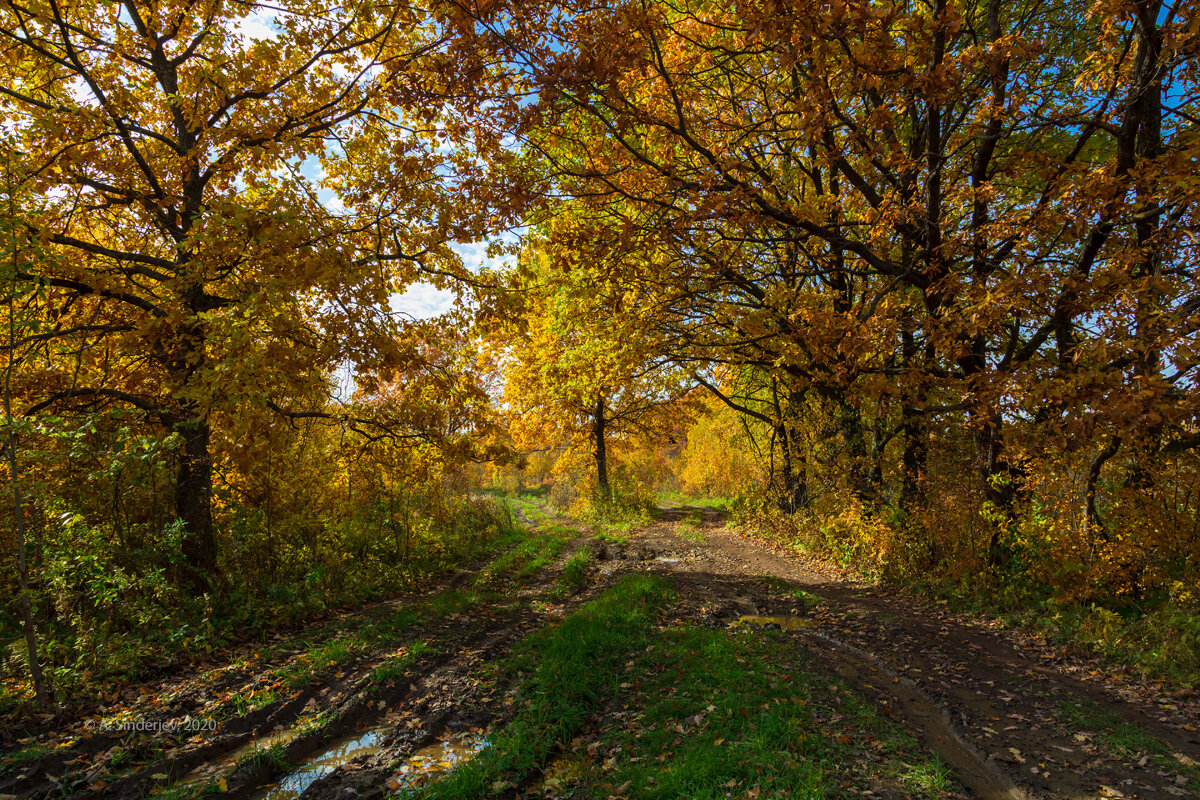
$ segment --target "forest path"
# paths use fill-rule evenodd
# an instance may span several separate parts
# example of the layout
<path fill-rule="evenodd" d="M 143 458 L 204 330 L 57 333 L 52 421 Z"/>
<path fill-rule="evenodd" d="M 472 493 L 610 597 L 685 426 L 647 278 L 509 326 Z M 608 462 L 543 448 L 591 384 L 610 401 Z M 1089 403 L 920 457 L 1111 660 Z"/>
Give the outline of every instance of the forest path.
<path fill-rule="evenodd" d="M 975 796 L 1019 798 L 1161 798 L 1200 797 L 1200 706 L 1194 696 L 1145 696 L 1145 687 L 1117 684 L 1098 666 L 1066 657 L 1056 649 L 895 590 L 846 579 L 823 563 L 776 550 L 726 527 L 719 511 L 675 506 L 629 541 L 655 553 L 654 570 L 669 572 L 696 614 L 735 621 L 741 617 L 759 617 L 742 624 L 776 624 L 792 629 L 797 642 L 877 704 L 886 715 L 904 721 L 925 745 L 937 752 Z"/>
<path fill-rule="evenodd" d="M 432 780 L 460 748 L 465 757 L 512 721 L 520 682 L 500 665 L 530 634 L 549 630 L 628 577 L 648 573 L 670 580 L 675 593 L 655 641 L 659 649 L 697 631 L 726 644 L 749 671 L 747 681 L 770 684 L 785 673 L 800 682 L 784 693 L 803 700 L 818 728 L 797 738 L 838 743 L 825 767 L 833 796 L 913 797 L 892 775 L 873 729 L 846 727 L 853 701 L 832 684 L 823 699 L 812 689 L 840 681 L 915 735 L 921 747 L 940 756 L 972 795 L 988 800 L 1200 797 L 1196 699 L 1147 694 L 1143 686 L 1116 683 L 1095 666 L 913 596 L 849 580 L 828 566 L 741 536 L 714 509 L 671 507 L 652 523 L 632 532 L 590 531 L 527 502 L 529 532 L 476 569 L 451 575 L 425 592 L 346 613 L 329 624 L 235 656 L 218 669 L 145 685 L 102 713 L 150 721 L 216 720 L 217 729 L 197 734 L 104 733 L 79 722 L 43 738 L 46 754 L 0 777 L 0 798 L 194 798 L 215 792 L 236 798 L 376 798 Z M 637 797 L 605 786 L 611 768 L 642 779 L 687 766 L 686 757 L 656 767 L 624 750 L 613 736 L 633 724 L 630 709 L 654 705 L 654 695 L 636 695 L 638 680 L 655 678 L 628 663 L 620 687 L 548 764 L 539 763 L 519 785 L 491 792 L 498 797 Z M 684 677 L 696 679 L 700 713 L 685 712 L 671 723 L 677 751 L 707 735 L 703 709 L 717 688 L 718 673 L 707 655 L 698 655 Z M 779 749 L 761 752 L 749 766 L 736 755 L 760 734 L 740 716 L 752 707 L 714 700 L 727 713 L 729 769 L 754 771 L 788 755 Z M 586 775 L 558 780 L 555 764 L 591 764 Z M 961 797 L 957 789 L 922 796 Z"/>

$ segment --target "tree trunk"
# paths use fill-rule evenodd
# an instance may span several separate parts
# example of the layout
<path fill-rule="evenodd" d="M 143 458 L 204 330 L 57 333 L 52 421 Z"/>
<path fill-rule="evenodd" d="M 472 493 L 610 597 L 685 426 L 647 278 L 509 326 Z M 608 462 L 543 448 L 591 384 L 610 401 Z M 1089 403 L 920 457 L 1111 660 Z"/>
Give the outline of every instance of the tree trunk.
<path fill-rule="evenodd" d="M 4 377 L 4 420 L 8 429 L 8 440 L 5 447 L 7 452 L 12 490 L 14 522 L 17 535 L 17 552 L 21 615 L 24 636 L 27 649 L 30 675 L 38 704 L 44 707 L 51 704 L 41 667 L 38 649 L 36 626 L 30 596 L 24 510 L 17 453 L 17 440 L 12 409 L 12 381 L 16 367 L 16 351 L 18 335 L 14 286 L 10 286 L 8 296 L 8 336 L 7 347 L 8 357 Z M 14 273 L 21 251 L 14 238 L 13 245 Z M 16 219 L 10 193 L 9 214 L 11 218 Z"/>
<path fill-rule="evenodd" d="M 779 443 L 782 460 L 782 475 L 783 491 L 778 500 L 779 509 L 790 514 L 808 506 L 809 499 L 808 494 L 806 460 L 797 440 L 796 427 L 788 423 L 796 420 L 803 394 L 794 390 L 788 390 L 786 407 L 780 400 L 778 380 L 772 377 L 771 382 L 772 399 L 775 415 L 775 420 L 773 428 L 774 440 Z"/>
<path fill-rule="evenodd" d="M 900 506 L 909 512 L 923 501 L 922 483 L 927 461 L 927 426 L 921 407 L 924 401 L 924 388 L 919 388 L 915 391 L 906 388 L 901 397 L 901 434 L 904 442 L 901 461 L 902 471 L 900 497 Z M 902 356 L 906 366 L 911 365 L 917 356 L 917 348 L 911 319 L 906 316 L 902 333 Z"/>
<path fill-rule="evenodd" d="M 38 650 L 36 627 L 31 605 L 24 517 L 24 504 L 20 489 L 16 451 L 16 438 L 11 429 L 7 446 L 9 465 L 13 492 L 14 514 L 18 545 L 18 562 L 20 603 L 23 631 L 27 649 L 30 675 L 38 704 L 44 707 L 49 705 L 50 701 L 41 668 Z M 10 411 L 10 407 L 6 391 L 6 411 Z M 11 413 L 8 413 L 9 421 L 11 426 Z"/>
<path fill-rule="evenodd" d="M 1096 507 L 1096 487 L 1105 464 L 1110 459 L 1118 452 L 1122 439 L 1118 436 L 1113 436 L 1107 444 L 1093 459 L 1090 465 L 1086 481 L 1085 513 L 1086 537 L 1093 554 L 1095 550 L 1095 542 L 1097 534 L 1102 541 L 1108 542 L 1109 536 Z"/>
<path fill-rule="evenodd" d="M 215 572 L 217 551 L 213 528 L 211 502 L 212 488 L 212 464 L 209 448 L 211 431 L 208 421 L 190 408 L 182 419 L 172 427 L 184 440 L 175 487 L 176 512 L 184 527 L 182 550 L 186 565 L 189 570 L 188 580 L 197 588 L 204 590 L 210 589 L 210 578 Z"/>
<path fill-rule="evenodd" d="M 1160 63 L 1162 35 L 1157 23 L 1162 4 L 1156 0 L 1141 0 L 1136 4 L 1138 21 L 1138 45 L 1135 57 L 1134 83 L 1127 124 L 1137 163 L 1156 159 L 1163 154 L 1162 133 L 1162 80 Z M 1158 237 L 1162 214 L 1155 189 L 1144 179 L 1138 179 L 1136 192 L 1139 215 L 1135 226 L 1137 245 L 1144 256 L 1132 271 L 1135 278 L 1147 279 L 1160 274 L 1162 257 Z M 1138 292 L 1135 313 L 1135 380 L 1148 387 L 1160 370 L 1161 354 L 1154 344 L 1159 294 L 1149 286 Z M 1141 434 L 1139 446 L 1131 450 L 1132 457 L 1124 485 L 1131 489 L 1148 490 L 1154 486 L 1154 461 L 1162 436 L 1162 425 L 1154 425 Z"/>
<path fill-rule="evenodd" d="M 609 482 L 605 436 L 606 423 L 604 398 L 602 394 L 597 398 L 593 419 L 594 456 L 596 464 L 598 492 L 605 501 L 611 499 L 611 491 Z"/>
<path fill-rule="evenodd" d="M 779 499 L 779 506 L 782 511 L 790 514 L 807 507 L 809 500 L 804 456 L 797 451 L 794 433 L 789 432 L 785 423 L 777 426 L 776 435 L 781 444 L 781 450 L 783 462 L 783 494 Z"/>
<path fill-rule="evenodd" d="M 1021 469 L 1011 464 L 1004 454 L 1002 423 L 1000 414 L 993 414 L 984 421 L 976 424 L 974 438 L 980 476 L 983 480 L 985 499 L 1010 523 L 1016 521 L 1016 501 L 1021 494 L 1024 475 Z M 1000 547 L 1003 530 L 999 525 L 993 532 L 988 549 L 988 563 L 992 568 L 1001 566 L 1007 561 Z"/>
<path fill-rule="evenodd" d="M 861 413 L 849 401 L 844 390 L 839 388 L 836 393 L 835 401 L 838 407 L 839 422 L 846 451 L 850 489 L 853 495 L 866 506 L 872 506 L 876 499 L 869 477 L 867 443 Z"/>

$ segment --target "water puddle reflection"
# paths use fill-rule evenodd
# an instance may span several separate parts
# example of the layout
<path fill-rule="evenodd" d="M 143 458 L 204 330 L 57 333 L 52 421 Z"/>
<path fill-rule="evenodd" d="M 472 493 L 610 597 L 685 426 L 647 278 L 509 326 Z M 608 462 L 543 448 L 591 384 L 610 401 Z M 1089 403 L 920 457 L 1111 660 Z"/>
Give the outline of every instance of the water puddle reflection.
<path fill-rule="evenodd" d="M 813 626 L 813 621 L 799 617 L 786 615 L 774 616 L 764 616 L 746 615 L 741 617 L 730 627 L 741 627 L 748 628 L 753 627 L 764 628 L 777 627 L 785 632 Z"/>
<path fill-rule="evenodd" d="M 447 737 L 421 749 L 408 758 L 389 782 L 388 787 L 393 791 L 408 790 L 421 786 L 445 772 L 474 757 L 491 744 L 481 732 L 471 732 Z"/>
<path fill-rule="evenodd" d="M 341 765 L 360 757 L 377 753 L 384 738 L 384 732 L 379 730 L 370 730 L 352 739 L 344 740 L 316 756 L 311 758 L 280 781 L 260 788 L 253 796 L 258 800 L 293 800 L 312 784 Z"/>

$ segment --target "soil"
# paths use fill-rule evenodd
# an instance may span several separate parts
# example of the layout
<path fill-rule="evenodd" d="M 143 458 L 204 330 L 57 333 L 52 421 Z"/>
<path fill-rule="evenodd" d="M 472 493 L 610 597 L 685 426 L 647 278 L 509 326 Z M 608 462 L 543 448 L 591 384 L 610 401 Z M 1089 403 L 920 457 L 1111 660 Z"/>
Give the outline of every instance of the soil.
<path fill-rule="evenodd" d="M 947 764 L 968 795 L 989 800 L 1198 797 L 1195 764 L 1200 761 L 1200 705 L 1194 695 L 1135 682 L 1096 664 L 984 619 L 951 612 L 941 605 L 888 588 L 859 583 L 825 564 L 743 537 L 711 509 L 673 508 L 623 542 L 579 537 L 546 572 L 502 602 L 429 622 L 404 636 L 435 643 L 400 679 L 372 685 L 371 674 L 388 653 L 368 651 L 327 678 L 281 695 L 263 708 L 232 715 L 231 698 L 271 685 L 272 666 L 290 656 L 285 642 L 272 665 L 239 658 L 209 672 L 178 676 L 120 699 L 142 719 L 177 720 L 222 709 L 222 727 L 213 734 L 162 740 L 89 731 L 84 720 L 60 720 L 59 732 L 41 737 L 54 751 L 0 777 L 0 797 L 136 798 L 151 792 L 167 777 L 219 778 L 229 797 L 252 797 L 287 769 L 263 759 L 237 759 L 248 743 L 287 729 L 316 708 L 326 713 L 283 745 L 285 759 L 294 766 L 363 731 L 380 731 L 380 742 L 309 784 L 300 796 L 309 800 L 380 797 L 396 785 L 398 767 L 435 740 L 503 724 L 513 702 L 512 688 L 487 672 L 522 637 L 561 618 L 630 571 L 650 571 L 674 582 L 678 605 L 673 612 L 712 627 L 746 623 L 779 627 L 808 653 L 909 729 Z M 594 551 L 589 587 L 567 598 L 552 592 L 566 558 L 584 545 Z M 1129 730 L 1147 733 L 1163 743 L 1157 751 L 1138 746 Z M 464 585 L 473 575 L 463 572 L 435 588 Z M 813 604 L 798 589 L 819 599 Z"/>

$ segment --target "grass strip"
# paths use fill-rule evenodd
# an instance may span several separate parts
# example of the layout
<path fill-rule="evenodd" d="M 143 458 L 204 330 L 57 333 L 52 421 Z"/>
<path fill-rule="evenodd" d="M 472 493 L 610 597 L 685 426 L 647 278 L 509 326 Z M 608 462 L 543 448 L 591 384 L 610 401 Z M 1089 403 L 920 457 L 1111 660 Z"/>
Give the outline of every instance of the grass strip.
<path fill-rule="evenodd" d="M 509 724 L 492 738 L 492 746 L 418 793 L 423 798 L 493 797 L 523 780 L 579 731 L 604 698 L 613 695 L 622 676 L 625 662 L 647 646 L 657 611 L 667 603 L 669 593 L 666 582 L 645 574 L 626 578 L 556 626 L 537 632 L 521 643 L 512 666 L 531 671 L 522 688 L 523 702 Z"/>
<path fill-rule="evenodd" d="M 790 637 L 779 631 L 729 631 L 685 626 L 660 631 L 626 674 L 624 709 L 609 716 L 580 783 L 571 796 L 578 798 L 632 797 L 649 800 L 700 800 L 732 797 L 817 798 L 875 792 L 888 796 L 944 798 L 954 795 L 956 785 L 946 767 L 927 753 L 900 726 L 885 719 L 838 680 L 810 661 Z"/>

